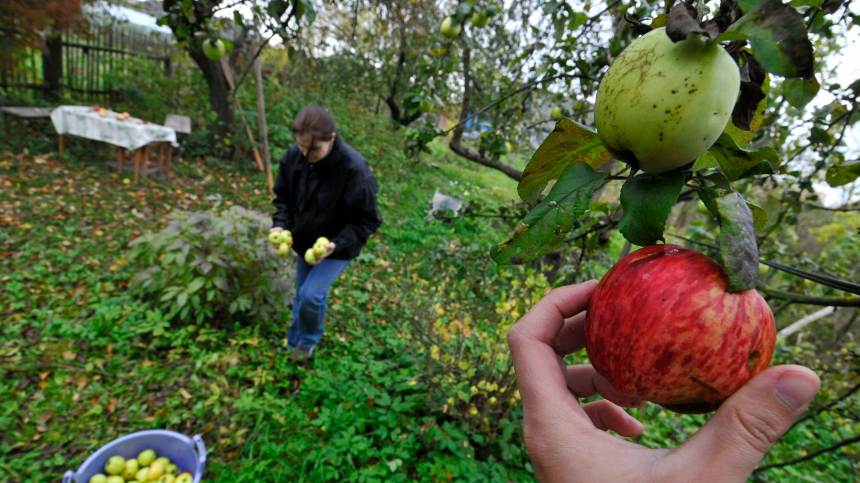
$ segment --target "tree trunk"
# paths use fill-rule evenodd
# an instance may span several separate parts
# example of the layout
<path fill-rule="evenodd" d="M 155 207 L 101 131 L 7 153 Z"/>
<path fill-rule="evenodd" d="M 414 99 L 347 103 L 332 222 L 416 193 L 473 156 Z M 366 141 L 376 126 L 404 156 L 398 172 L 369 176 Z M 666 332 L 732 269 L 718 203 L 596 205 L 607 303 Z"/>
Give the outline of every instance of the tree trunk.
<path fill-rule="evenodd" d="M 459 124 L 455 128 L 449 146 L 452 151 L 460 156 L 482 165 L 488 167 L 498 170 L 518 182 L 522 180 L 523 173 L 519 169 L 488 157 L 483 156 L 478 152 L 463 146 L 461 142 L 462 136 L 465 129 L 465 124 L 464 120 L 468 117 L 471 110 L 470 104 L 471 90 L 470 61 L 470 47 L 463 47 L 464 94 L 462 107 Z"/>
<path fill-rule="evenodd" d="M 47 100 L 56 101 L 60 99 L 61 80 L 63 72 L 62 49 L 62 39 L 59 34 L 46 40 L 46 49 L 42 53 L 43 74 Z"/>
<path fill-rule="evenodd" d="M 230 89 L 220 61 L 212 61 L 203 54 L 201 46 L 190 52 L 191 57 L 202 71 L 209 88 L 209 99 L 210 109 L 218 115 L 215 121 L 209 128 L 212 142 L 221 157 L 227 156 L 230 150 L 224 142 L 225 138 L 229 137 L 233 131 L 235 120 L 234 110 L 230 100 Z"/>

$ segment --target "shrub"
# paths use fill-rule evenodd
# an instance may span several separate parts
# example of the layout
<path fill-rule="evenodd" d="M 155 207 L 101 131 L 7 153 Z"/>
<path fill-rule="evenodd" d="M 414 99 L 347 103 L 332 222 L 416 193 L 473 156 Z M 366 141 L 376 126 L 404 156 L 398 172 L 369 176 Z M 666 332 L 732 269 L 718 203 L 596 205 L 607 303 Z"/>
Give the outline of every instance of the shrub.
<path fill-rule="evenodd" d="M 288 270 L 267 239 L 268 229 L 272 225 L 268 215 L 234 206 L 221 212 L 172 212 L 169 226 L 157 233 L 147 233 L 133 241 L 129 259 L 147 267 L 133 278 L 133 287 L 142 292 L 145 296 L 156 297 L 170 319 L 177 317 L 183 321 L 193 320 L 219 322 L 236 313 L 254 316 L 270 317 L 281 311 L 291 296 L 293 289 L 293 270 Z"/>

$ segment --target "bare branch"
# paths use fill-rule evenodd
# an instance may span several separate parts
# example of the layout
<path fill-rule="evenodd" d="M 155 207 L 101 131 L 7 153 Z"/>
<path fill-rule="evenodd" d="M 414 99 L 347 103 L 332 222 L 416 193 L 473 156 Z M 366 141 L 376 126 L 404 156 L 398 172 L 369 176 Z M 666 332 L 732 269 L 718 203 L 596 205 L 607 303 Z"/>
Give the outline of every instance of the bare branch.
<path fill-rule="evenodd" d="M 823 454 L 829 453 L 838 450 L 838 449 L 860 441 L 860 435 L 842 441 L 841 442 L 831 446 L 809 454 L 801 458 L 785 462 L 766 465 L 755 469 L 753 473 L 765 471 L 769 469 L 789 466 L 811 460 Z"/>
<path fill-rule="evenodd" d="M 788 301 L 792 303 L 804 304 L 833 307 L 860 307 L 860 297 L 844 298 L 818 297 L 813 297 L 805 296 L 790 292 L 773 289 L 759 285 L 756 289 L 771 297 Z"/>

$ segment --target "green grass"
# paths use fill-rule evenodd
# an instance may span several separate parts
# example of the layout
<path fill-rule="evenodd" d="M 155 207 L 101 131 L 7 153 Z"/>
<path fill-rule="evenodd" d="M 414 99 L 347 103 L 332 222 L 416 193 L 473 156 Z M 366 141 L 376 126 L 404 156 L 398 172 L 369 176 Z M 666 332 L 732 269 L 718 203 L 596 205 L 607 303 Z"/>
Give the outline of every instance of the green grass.
<path fill-rule="evenodd" d="M 533 481 L 533 474 L 522 442 L 521 415 L 503 334 L 550 286 L 601 276 L 620 252 L 624 240 L 614 235 L 601 257 L 550 281 L 550 266 L 498 267 L 488 257 L 489 246 L 510 236 L 510 226 L 483 218 L 424 219 L 436 188 L 484 210 L 516 201 L 516 182 L 499 173 L 472 165 L 433 145 L 433 155 L 415 161 L 402 157 L 400 134 L 391 132 L 386 120 L 367 115 L 345 118 L 342 132 L 370 161 L 380 183 L 380 207 L 386 222 L 359 257 L 333 285 L 325 335 L 310 366 L 295 366 L 279 351 L 290 316 L 288 309 L 271 321 L 238 316 L 219 326 L 171 324 L 157 304 L 140 298 L 129 282 L 142 267 L 127 259 L 129 242 L 144 232 L 161 230 L 171 209 L 210 210 L 219 195 L 221 206 L 235 204 L 266 213 L 271 210 L 263 176 L 248 166 L 202 159 L 179 162 L 174 178 L 126 184 L 127 175 L 108 170 L 85 142 L 74 142 L 65 158 L 0 155 L 0 419 L 0 482 L 56 481 L 108 441 L 134 431 L 159 427 L 203 436 L 209 448 L 206 481 L 499 481 Z M 674 415 L 651 405 L 632 413 L 644 421 L 648 432 L 635 440 L 651 447 L 675 446 L 687 438 L 706 418 Z M 857 459 L 844 452 L 766 474 L 768 481 L 849 481 L 857 469 Z M 811 423 L 794 432 L 773 450 L 778 460 L 789 459 L 833 440 Z M 570 361 L 585 361 L 583 352 Z"/>

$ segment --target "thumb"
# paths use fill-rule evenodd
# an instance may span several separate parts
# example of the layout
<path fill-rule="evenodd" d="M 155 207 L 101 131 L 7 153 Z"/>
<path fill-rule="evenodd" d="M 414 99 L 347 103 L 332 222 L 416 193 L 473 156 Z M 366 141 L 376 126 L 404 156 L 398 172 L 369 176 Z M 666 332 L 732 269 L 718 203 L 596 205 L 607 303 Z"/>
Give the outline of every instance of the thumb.
<path fill-rule="evenodd" d="M 717 475 L 723 476 L 713 481 L 746 481 L 752 471 L 771 447 L 791 426 L 794 421 L 806 408 L 820 388 L 820 380 L 814 372 L 805 367 L 793 365 L 783 365 L 770 368 L 757 375 L 726 400 L 708 422 L 679 449 L 678 456 L 683 455 L 683 460 L 699 466 L 703 461 Z"/>

